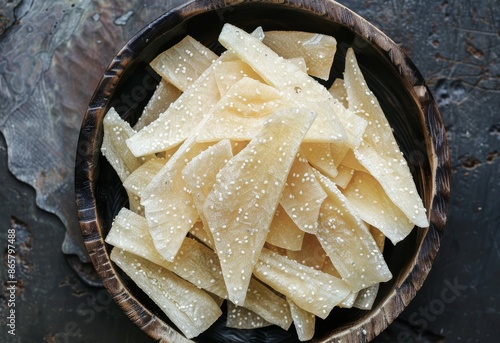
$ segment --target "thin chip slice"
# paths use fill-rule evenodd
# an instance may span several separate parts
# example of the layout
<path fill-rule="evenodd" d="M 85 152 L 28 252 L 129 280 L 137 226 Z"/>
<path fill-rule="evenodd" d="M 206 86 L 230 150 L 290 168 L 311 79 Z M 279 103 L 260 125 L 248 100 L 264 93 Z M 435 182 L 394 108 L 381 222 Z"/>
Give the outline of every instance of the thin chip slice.
<path fill-rule="evenodd" d="M 297 251 L 287 251 L 287 257 L 298 262 L 299 263 L 304 265 L 321 271 L 327 257 L 325 252 L 320 243 L 315 235 L 306 233 L 303 241 L 301 250 Z"/>
<path fill-rule="evenodd" d="M 274 246 L 293 251 L 300 250 L 301 248 L 305 232 L 300 229 L 288 215 L 281 205 L 278 205 L 267 236 L 266 241 Z"/>
<path fill-rule="evenodd" d="M 354 170 L 360 171 L 368 173 L 370 172 L 361 164 L 359 162 L 356 158 L 352 149 L 348 149 L 343 159 L 342 160 L 341 164 Z"/>
<path fill-rule="evenodd" d="M 332 181 L 338 186 L 344 189 L 347 187 L 351 180 L 355 172 L 354 170 L 341 164 L 338 168 L 338 175 L 334 178 L 332 178 Z"/>
<path fill-rule="evenodd" d="M 188 162 L 200 153 L 208 148 L 211 144 L 203 143 L 195 143 L 196 137 L 194 135 L 187 140 L 182 145 L 160 171 L 155 176 L 143 192 L 141 199 L 141 203 L 145 210 L 145 214 L 155 246 L 162 256 L 168 261 L 172 261 L 176 255 L 185 237 L 199 217 L 194 204 L 192 195 L 187 186 L 182 174 L 182 171 Z"/>
<path fill-rule="evenodd" d="M 360 309 L 367 310 L 371 310 L 376 299 L 380 286 L 380 284 L 375 284 L 371 286 L 359 291 L 355 300 L 353 304 L 353 307 Z"/>
<path fill-rule="evenodd" d="M 287 300 L 290 306 L 291 313 L 294 323 L 297 334 L 300 341 L 307 341 L 312 339 L 314 335 L 315 329 L 315 315 L 301 308 L 294 303 L 291 299 L 287 298 Z"/>
<path fill-rule="evenodd" d="M 316 233 L 319 213 L 322 202 L 326 198 L 326 194 L 316 179 L 312 168 L 304 157 L 302 152 L 299 152 L 293 163 L 287 178 L 280 203 L 286 212 L 299 228 L 305 232 Z"/>
<path fill-rule="evenodd" d="M 223 313 L 212 297 L 195 286 L 177 276 L 173 273 L 147 260 L 116 248 L 111 251 L 111 260 L 117 264 L 164 312 L 168 317 L 187 338 L 192 338 L 197 336 L 211 326 L 218 318 Z"/>
<path fill-rule="evenodd" d="M 133 127 L 135 131 L 140 131 L 140 130 L 154 121 L 160 116 L 160 114 L 167 110 L 170 105 L 180 96 L 182 92 L 177 88 L 163 79 L 162 79 L 144 109 L 136 124 Z"/>
<path fill-rule="evenodd" d="M 335 38 L 327 35 L 322 34 L 298 31 L 266 31 L 263 42 L 279 55 L 285 58 L 289 59 L 297 57 L 304 57 L 308 70 L 308 74 L 312 75 L 324 80 L 328 80 L 337 46 L 337 42 Z"/>
<path fill-rule="evenodd" d="M 366 310 L 371 310 L 376 299 L 380 285 L 381 284 L 376 284 L 361 290 L 360 290 L 356 297 L 356 298 L 352 305 L 353 307 Z M 383 252 L 385 244 L 385 236 L 380 230 L 373 226 L 370 226 L 369 230 L 375 240 L 380 252 Z"/>
<path fill-rule="evenodd" d="M 144 209 L 142 205 L 140 203 L 141 200 L 139 196 L 126 192 L 128 193 L 129 205 L 129 209 L 135 213 L 139 215 L 144 216 Z"/>
<path fill-rule="evenodd" d="M 237 305 L 243 304 L 251 274 L 265 240 L 281 195 L 287 176 L 303 138 L 317 115 L 313 112 L 297 109 L 290 109 L 276 113 L 268 119 L 263 128 L 241 152 L 230 160 L 221 170 L 217 176 L 217 182 L 205 201 L 204 212 L 209 227 L 214 237 L 216 249 L 219 256 L 230 300 Z"/>
<path fill-rule="evenodd" d="M 348 98 L 347 93 L 343 79 L 337 78 L 333 83 L 331 87 L 328 90 L 332 96 L 336 99 L 346 108 L 348 108 Z"/>
<path fill-rule="evenodd" d="M 211 66 L 193 84 L 189 89 L 185 92 L 160 115 L 158 119 L 153 122 L 131 137 L 126 141 L 127 145 L 135 156 L 141 156 L 166 150 L 179 144 L 189 136 L 197 125 L 218 101 L 220 97 L 216 86 L 215 77 Z"/>
<path fill-rule="evenodd" d="M 193 239 L 185 238 L 178 255 L 172 262 L 166 260 L 155 250 L 152 239 L 149 234 L 146 219 L 124 208 L 119 213 L 114 220 L 112 227 L 106 238 L 107 243 L 133 254 L 144 258 L 173 272 L 184 279 L 201 288 L 221 298 L 227 298 L 227 293 L 218 257 L 213 250 Z M 292 324 L 287 302 L 259 281 L 252 277 L 248 289 L 244 306 L 261 316 L 271 323 L 286 329 Z"/>
<path fill-rule="evenodd" d="M 323 319 L 326 318 L 333 308 L 341 302 L 349 293 L 348 284 L 344 281 L 310 267 L 305 266 L 284 256 L 279 255 L 264 248 L 254 270 L 254 275 L 260 280 L 292 300 L 296 304 L 307 311 L 313 313 Z"/>
<path fill-rule="evenodd" d="M 386 263 L 366 225 L 357 215 L 346 199 L 333 183 L 326 177 L 317 172 L 319 180 L 328 196 L 323 203 L 320 214 L 318 231 L 316 235 L 343 280 L 347 281 L 351 287 L 351 291 L 355 292 L 377 283 L 390 280 L 392 276 Z"/>
<path fill-rule="evenodd" d="M 195 157 L 186 165 L 182 171 L 182 175 L 191 192 L 193 199 L 193 201 L 203 222 L 205 222 L 203 212 L 203 208 L 206 198 L 216 181 L 216 176 L 222 168 L 233 156 L 231 143 L 228 139 L 224 139 L 213 145 Z"/>
<path fill-rule="evenodd" d="M 190 230 L 189 233 L 191 235 L 199 241 L 207 246 L 212 249 L 214 248 L 213 238 L 211 233 L 209 229 L 205 227 L 203 223 L 201 221 L 197 221 Z"/>
<path fill-rule="evenodd" d="M 348 48 L 346 59 L 346 66 L 344 78 L 349 100 L 349 106 L 358 116 L 369 119 L 363 143 L 354 151 L 357 159 L 377 180 L 390 198 L 405 214 L 414 224 L 420 227 L 427 227 L 429 223 L 426 214 L 426 210 L 418 193 L 407 163 L 402 154 L 395 139 L 390 125 L 376 97 L 368 87 L 360 69 L 353 50 Z"/>
<path fill-rule="evenodd" d="M 305 107 L 319 114 L 305 137 L 305 141 L 328 142 L 341 141 L 347 139 L 343 126 L 336 116 L 337 112 L 333 107 L 336 103 L 327 90 L 293 63 L 281 57 L 260 41 L 242 30 L 230 24 L 225 24 L 219 37 L 219 42 L 246 63 L 270 85 L 281 91 L 286 95 L 293 106 Z M 345 111 L 342 105 L 337 102 L 340 107 Z"/>
<path fill-rule="evenodd" d="M 218 57 L 216 54 L 192 37 L 188 35 L 178 43 L 157 56 L 149 65 L 164 79 L 180 90 L 184 92 Z"/>
<path fill-rule="evenodd" d="M 215 66 L 225 61 L 235 59 L 234 55 L 226 51 L 203 72 L 184 93 L 161 114 L 159 118 L 144 128 L 126 141 L 127 145 L 135 156 L 141 156 L 167 150 L 178 145 L 191 135 L 197 126 L 219 100 L 220 96 L 217 86 L 214 70 Z M 263 34 L 261 28 L 257 28 L 252 34 L 256 37 L 261 39 Z"/>
<path fill-rule="evenodd" d="M 292 63 L 296 65 L 296 66 L 304 72 L 307 73 L 307 67 L 305 59 L 302 57 L 297 57 L 293 58 L 287 59 Z"/>
<path fill-rule="evenodd" d="M 395 244 L 405 238 L 412 230 L 414 225 L 401 210 L 400 208 L 393 203 L 377 180 L 369 174 L 359 171 L 355 173 L 351 182 L 343 192 L 350 204 L 356 211 L 361 219 L 377 228 Z"/>
<path fill-rule="evenodd" d="M 383 253 L 385 245 L 386 236 L 377 228 L 373 226 L 370 226 L 369 230 L 377 244 L 378 247 L 381 253 L 382 252 Z"/>
<path fill-rule="evenodd" d="M 165 165 L 166 161 L 163 159 L 157 158 L 153 158 L 140 166 L 135 170 L 127 177 L 123 183 L 124 188 L 126 189 L 129 195 L 132 194 L 141 197 L 143 191 L 148 185 L 154 177 L 161 169 Z"/>
<path fill-rule="evenodd" d="M 344 159 L 346 155 L 350 149 L 348 144 L 347 143 L 341 144 L 343 143 L 331 143 L 330 146 L 331 155 L 335 166 L 337 169 Z"/>
<path fill-rule="evenodd" d="M 327 256 L 321 269 L 321 271 L 328 274 L 338 278 L 341 278 L 341 276 L 338 271 L 337 271 L 330 258 Z M 357 297 L 358 293 L 359 292 L 353 292 L 351 291 L 339 304 L 338 306 L 342 308 L 349 308 L 353 307 L 353 305 Z"/>
<path fill-rule="evenodd" d="M 245 329 L 253 329 L 266 327 L 272 325 L 261 317 L 252 311 L 244 307 L 236 305 L 229 301 L 227 301 L 227 315 L 226 326 L 230 328 Z"/>
<path fill-rule="evenodd" d="M 289 306 L 286 300 L 281 296 L 254 277 L 252 276 L 247 292 L 247 295 L 245 300 L 244 307 L 259 315 L 267 321 L 284 329 L 284 330 L 288 330 L 292 323 L 292 319 Z"/>
<path fill-rule="evenodd" d="M 208 142 L 217 141 L 223 139 L 230 139 L 236 141 L 243 141 L 252 139 L 262 128 L 264 121 L 271 115 L 277 111 L 291 107 L 284 99 L 282 93 L 274 88 L 263 83 L 248 77 L 243 77 L 231 86 L 224 96 L 219 102 L 198 136 L 198 142 Z"/>
<path fill-rule="evenodd" d="M 122 182 L 136 169 L 142 164 L 142 159 L 135 157 L 124 143 L 126 139 L 134 135 L 135 131 L 130 127 L 129 123 L 122 119 L 114 108 L 110 108 L 106 114 L 103 121 L 104 133 L 101 151 L 118 175 Z"/>
<path fill-rule="evenodd" d="M 320 171 L 325 175 L 332 178 L 336 177 L 338 173 L 331 151 L 331 143 L 310 143 L 304 142 L 301 146 L 301 150 L 305 157 L 311 165 Z"/>
<path fill-rule="evenodd" d="M 187 238 L 184 241 L 179 251 L 179 255 L 171 262 L 166 260 L 158 253 L 154 247 L 153 241 L 150 235 L 146 219 L 124 208 L 118 214 L 115 218 L 111 229 L 106 238 L 107 243 L 124 250 L 144 258 L 154 263 L 174 272 L 180 277 L 194 284 L 198 287 L 206 290 L 222 298 L 227 298 L 227 293 L 218 262 L 217 256 L 211 249 L 193 239 Z"/>
<path fill-rule="evenodd" d="M 232 86 L 237 82 L 243 78 L 246 77 L 263 82 L 259 75 L 246 63 L 238 59 L 235 60 L 225 61 L 215 66 L 215 73 L 218 90 L 222 98 Z"/>

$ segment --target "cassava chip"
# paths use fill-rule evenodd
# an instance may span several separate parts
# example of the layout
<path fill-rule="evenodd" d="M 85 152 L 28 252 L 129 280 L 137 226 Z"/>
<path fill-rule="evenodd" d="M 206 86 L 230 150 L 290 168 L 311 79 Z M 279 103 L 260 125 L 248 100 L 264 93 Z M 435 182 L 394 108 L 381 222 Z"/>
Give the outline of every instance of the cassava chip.
<path fill-rule="evenodd" d="M 158 85 L 156 89 L 142 113 L 137 122 L 133 127 L 135 131 L 140 131 L 140 130 L 154 121 L 160 116 L 160 114 L 166 111 L 172 102 L 173 103 L 179 97 L 182 92 L 174 86 L 166 81 L 162 79 Z"/>
<path fill-rule="evenodd" d="M 178 43 L 157 56 L 149 65 L 164 79 L 180 90 L 184 92 L 218 57 L 216 54 L 192 37 L 188 35 Z"/>
<path fill-rule="evenodd" d="M 285 102 L 281 93 L 274 88 L 263 83 L 248 77 L 244 77 L 235 83 L 234 83 L 219 102 L 204 126 L 198 136 L 198 142 L 204 142 L 217 141 L 223 139 L 229 139 L 239 141 L 252 139 L 262 127 L 265 120 L 269 118 L 273 113 L 286 108 L 290 108 L 290 104 Z"/>
<path fill-rule="evenodd" d="M 267 120 L 262 129 L 239 154 L 234 157 L 220 170 L 214 187 L 205 200 L 204 213 L 215 242 L 216 251 L 219 256 L 230 300 L 237 305 L 243 304 L 251 274 L 265 240 L 290 168 L 303 138 L 316 116 L 313 112 L 297 109 L 290 109 L 276 113 Z"/>
<path fill-rule="evenodd" d="M 259 81 L 263 82 L 259 75 L 247 64 L 239 59 L 234 59 L 236 60 L 225 61 L 215 66 L 215 75 L 218 89 L 220 93 L 221 97 L 223 97 L 231 87 L 237 82 L 243 78 L 246 77 Z"/>
<path fill-rule="evenodd" d="M 227 315 L 226 326 L 230 328 L 245 329 L 253 329 L 265 327 L 272 325 L 261 317 L 252 311 L 244 307 L 236 305 L 229 301 L 227 303 Z"/>
<path fill-rule="evenodd" d="M 326 194 L 316 179 L 312 168 L 303 156 L 302 152 L 299 152 L 293 163 L 288 175 L 280 203 L 283 208 L 298 227 L 305 232 L 314 233 L 317 229 L 317 224 L 320 208 L 323 201 L 326 197 Z"/>
<path fill-rule="evenodd" d="M 347 138 L 343 127 L 336 115 L 336 111 L 330 107 L 336 105 L 329 100 L 334 100 L 325 88 L 304 72 L 293 63 L 281 57 L 260 41 L 242 30 L 230 24 L 225 24 L 219 37 L 219 42 L 246 63 L 270 85 L 283 92 L 294 106 L 307 108 L 319 114 L 305 137 L 305 141 L 330 142 L 341 141 Z M 337 104 L 344 110 L 343 105 Z"/>
<path fill-rule="evenodd" d="M 188 162 L 200 153 L 208 148 L 211 144 L 203 143 L 195 143 L 196 138 L 193 136 L 186 140 L 183 144 L 155 176 L 143 192 L 141 204 L 143 205 L 146 217 L 155 246 L 162 256 L 167 260 L 172 261 L 181 245 L 184 238 L 199 217 L 195 207 L 191 193 L 182 175 L 182 171 Z"/>
<path fill-rule="evenodd" d="M 307 66 L 308 74 L 312 75 L 324 80 L 328 80 L 337 45 L 336 39 L 330 36 L 316 33 L 297 31 L 266 31 L 263 42 L 279 55 L 287 59 L 299 57 L 304 58 Z"/>
<path fill-rule="evenodd" d="M 312 339 L 314 335 L 315 329 L 315 315 L 301 308 L 294 303 L 291 299 L 287 298 L 288 304 L 289 302 L 292 317 L 297 334 L 300 341 L 307 341 Z"/>
<path fill-rule="evenodd" d="M 420 227 L 425 227 L 429 225 L 424 207 L 418 193 L 407 163 L 402 154 L 395 139 L 390 125 L 376 97 L 368 87 L 357 62 L 353 49 L 348 49 L 346 57 L 346 68 L 344 74 L 344 79 L 349 101 L 349 107 L 359 116 L 370 120 L 362 143 L 354 152 L 357 159 L 380 184 L 388 196 L 405 214 L 411 222 Z"/>
<path fill-rule="evenodd" d="M 135 131 L 130 127 L 129 123 L 122 119 L 115 109 L 111 107 L 106 114 L 103 121 L 104 133 L 101 151 L 118 175 L 122 182 L 136 169 L 141 165 L 142 161 L 140 158 L 136 158 L 131 152 L 128 147 L 124 144 L 125 140 L 134 135 Z"/>
<path fill-rule="evenodd" d="M 319 173 L 317 173 L 319 180 L 328 196 L 323 203 L 320 213 L 318 230 L 316 234 L 320 242 L 342 279 L 348 282 L 351 287 L 351 291 L 355 292 L 377 283 L 390 280 L 392 276 L 384 259 L 366 225 L 357 215 L 346 199 L 333 183 L 327 178 Z"/>
<path fill-rule="evenodd" d="M 320 171 L 325 175 L 331 178 L 336 177 L 338 173 L 335 162 L 332 155 L 331 150 L 331 143 L 302 143 L 301 150 L 305 157 L 311 165 Z"/>
<path fill-rule="evenodd" d="M 266 241 L 274 246 L 285 249 L 295 251 L 301 249 L 305 232 L 300 229 L 288 215 L 281 205 L 278 205 L 267 236 Z"/>
<path fill-rule="evenodd" d="M 407 216 L 389 198 L 380 184 L 374 177 L 369 174 L 357 171 L 354 175 L 350 183 L 343 192 L 350 204 L 356 211 L 361 219 L 377 228 L 395 244 L 403 239 L 410 233 L 414 226 L 414 224 L 408 220 Z"/>
<path fill-rule="evenodd" d="M 114 248 L 111 253 L 111 260 L 119 266 L 165 313 L 168 317 L 184 335 L 188 338 L 196 337 L 210 327 L 222 313 L 219 307 L 212 297 L 203 291 L 169 271 L 147 260 L 124 251 Z"/>
<path fill-rule="evenodd" d="M 326 318 L 334 306 L 338 305 L 349 293 L 348 284 L 344 281 L 310 267 L 305 266 L 293 260 L 270 251 L 264 248 L 254 270 L 254 275 L 263 282 L 276 290 L 290 299 L 296 304 L 307 311 L 313 313 L 321 318 Z"/>

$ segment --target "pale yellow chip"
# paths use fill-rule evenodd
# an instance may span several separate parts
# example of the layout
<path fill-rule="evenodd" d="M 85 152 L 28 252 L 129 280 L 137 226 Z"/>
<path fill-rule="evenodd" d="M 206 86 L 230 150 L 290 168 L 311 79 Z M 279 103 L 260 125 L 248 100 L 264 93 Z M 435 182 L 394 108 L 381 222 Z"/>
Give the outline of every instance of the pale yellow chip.
<path fill-rule="evenodd" d="M 289 306 L 286 300 L 281 296 L 254 277 L 252 277 L 248 287 L 246 299 L 245 300 L 244 307 L 255 313 L 270 323 L 278 326 L 286 330 L 288 330 L 292 323 L 292 319 Z"/>
<path fill-rule="evenodd" d="M 169 271 L 147 260 L 114 247 L 111 253 L 111 260 L 119 266 L 161 309 L 182 333 L 188 338 L 196 337 L 210 327 L 221 315 L 222 311 L 212 297 L 203 291 Z"/>
<path fill-rule="evenodd" d="M 331 87 L 328 90 L 332 96 L 336 99 L 346 108 L 348 108 L 348 98 L 347 93 L 343 79 L 337 78 L 333 83 Z"/>
<path fill-rule="evenodd" d="M 198 142 L 211 142 L 226 139 L 230 139 L 236 141 L 244 141 L 252 139 L 262 128 L 264 121 L 277 111 L 287 108 L 290 108 L 290 104 L 285 101 L 282 94 L 274 88 L 263 83 L 248 77 L 244 77 L 234 83 L 219 102 L 215 108 L 197 137 Z"/>
<path fill-rule="evenodd" d="M 288 215 L 281 205 L 278 205 L 267 236 L 266 241 L 274 246 L 285 249 L 295 251 L 301 249 L 305 232 L 300 229 Z"/>
<path fill-rule="evenodd" d="M 122 182 L 136 169 L 142 164 L 142 159 L 135 157 L 124 143 L 127 139 L 135 134 L 135 132 L 126 121 L 121 118 L 114 108 L 110 108 L 106 114 L 103 121 L 104 134 L 101 149 L 101 151 L 118 175 L 118 176 Z"/>
<path fill-rule="evenodd" d="M 349 289 L 347 283 L 340 279 L 310 267 L 305 266 L 284 256 L 272 252 L 264 248 L 254 270 L 254 275 L 260 280 L 292 300 L 296 304 L 307 311 L 313 313 L 321 318 L 326 318 L 333 308 L 341 302 L 349 293 Z"/>
<path fill-rule="evenodd" d="M 338 173 L 334 159 L 331 152 L 331 143 L 310 143 L 304 142 L 301 146 L 301 150 L 305 157 L 311 165 L 320 171 L 324 174 L 332 178 L 336 177 Z"/>
<path fill-rule="evenodd" d="M 195 206 L 203 221 L 204 221 L 203 211 L 203 207 L 207 196 L 213 187 L 216 181 L 216 177 L 219 172 L 224 166 L 233 156 L 231 142 L 227 138 L 211 146 L 196 156 L 183 168 L 182 173 L 183 179 L 191 192 Z"/>
<path fill-rule="evenodd" d="M 336 185 L 344 189 L 347 187 L 351 180 L 355 172 L 354 170 L 341 164 L 338 168 L 338 172 L 337 176 L 331 179 Z"/>
<path fill-rule="evenodd" d="M 303 138 L 317 115 L 313 112 L 297 109 L 280 111 L 270 117 L 261 130 L 243 150 L 229 161 L 220 171 L 213 189 L 207 197 L 204 206 L 204 213 L 209 227 L 214 237 L 216 250 L 219 257 L 231 301 L 238 305 L 243 304 L 251 274 L 267 235 L 287 176 Z"/>
<path fill-rule="evenodd" d="M 106 238 L 106 243 L 144 258 L 171 271 L 200 288 L 204 289 L 222 298 L 227 298 L 227 293 L 216 254 L 211 249 L 191 238 L 185 238 L 179 251 L 179 255 L 172 261 L 168 261 L 163 258 L 154 247 L 154 244 L 148 228 L 146 219 L 124 208 L 123 208 L 114 219 L 111 229 Z"/>
<path fill-rule="evenodd" d="M 327 256 L 322 267 L 321 271 L 330 275 L 334 276 L 338 278 L 341 278 L 341 276 L 338 271 L 337 271 L 330 258 Z M 358 293 L 359 292 L 353 292 L 351 291 L 339 304 L 338 306 L 342 308 L 351 308 L 353 305 L 357 297 Z"/>
<path fill-rule="evenodd" d="M 315 315 L 301 308 L 294 303 L 291 299 L 287 298 L 287 300 L 290 306 L 292 316 L 297 334 L 300 341 L 307 341 L 312 339 L 314 335 L 315 329 Z"/>
<path fill-rule="evenodd" d="M 195 143 L 196 137 L 192 136 L 182 144 L 182 145 L 165 165 L 155 176 L 143 192 L 141 204 L 143 205 L 150 230 L 156 248 L 165 259 L 171 261 L 174 259 L 185 237 L 199 217 L 194 204 L 191 192 L 188 188 L 183 176 L 182 171 L 188 162 L 200 153 L 208 148 L 211 144 L 203 143 Z"/>
<path fill-rule="evenodd" d="M 142 192 L 157 173 L 162 168 L 167 160 L 154 157 L 137 168 L 124 180 L 123 185 L 127 192 L 129 200 L 129 208 L 138 214 L 144 216 L 144 209 L 140 202 L 141 202 L 141 196 Z"/>
<path fill-rule="evenodd" d="M 371 310 L 376 299 L 380 286 L 380 284 L 375 284 L 371 286 L 364 289 L 360 290 L 353 304 L 353 307 L 360 309 L 367 310 Z"/>
<path fill-rule="evenodd" d="M 287 257 L 298 262 L 299 263 L 304 265 L 321 271 L 327 257 L 325 252 L 320 243 L 315 235 L 306 233 L 304 237 L 301 249 L 302 250 L 296 251 L 287 250 Z"/>
<path fill-rule="evenodd" d="M 240 80 L 245 77 L 246 77 L 263 82 L 259 75 L 247 64 L 239 59 L 234 59 L 236 60 L 225 61 L 215 66 L 215 75 L 218 89 L 220 94 L 222 98 L 232 86 Z"/>
<path fill-rule="evenodd" d="M 178 43 L 157 56 L 149 65 L 164 79 L 183 92 L 197 80 L 200 76 L 218 57 L 216 54 L 192 37 L 188 35 Z"/>
<path fill-rule="evenodd" d="M 140 166 L 136 169 L 124 180 L 123 185 L 129 194 L 133 194 L 141 197 L 143 191 L 148 185 L 165 164 L 166 160 L 158 158 L 153 158 Z"/>
<path fill-rule="evenodd" d="M 305 59 L 308 74 L 312 75 L 324 80 L 328 80 L 336 51 L 337 43 L 336 38 L 322 34 L 298 31 L 266 31 L 263 42 L 279 55 L 287 59 L 301 57 Z"/>
<path fill-rule="evenodd" d="M 140 131 L 140 130 L 154 121 L 164 112 L 165 112 L 168 108 L 174 101 L 178 99 L 182 92 L 177 88 L 171 84 L 166 81 L 162 79 L 158 85 L 155 91 L 147 104 L 137 122 L 133 127 L 135 131 Z"/>
<path fill-rule="evenodd" d="M 318 218 L 321 205 L 326 196 L 326 194 L 316 179 L 312 168 L 304 157 L 302 152 L 300 151 L 294 161 L 287 178 L 285 186 L 283 190 L 280 203 L 283 208 L 298 227 L 305 232 L 315 233 L 317 229 Z"/>
<path fill-rule="evenodd" d="M 345 281 L 349 283 L 351 291 L 355 292 L 377 283 L 390 280 L 392 275 L 368 228 L 349 204 L 347 200 L 332 182 L 326 177 L 317 172 L 319 180 L 328 196 L 321 208 L 317 237 L 336 269 Z"/>
<path fill-rule="evenodd" d="M 272 324 L 267 321 L 263 318 L 252 311 L 244 307 L 236 305 L 229 301 L 227 301 L 227 312 L 226 327 L 240 329 L 254 329 L 266 327 L 272 325 Z"/>
<path fill-rule="evenodd" d="M 260 41 L 242 30 L 230 24 L 225 24 L 219 37 L 219 42 L 246 63 L 270 85 L 283 92 L 293 106 L 303 107 L 316 112 L 318 116 L 305 137 L 305 141 L 328 142 L 342 141 L 347 139 L 347 135 L 342 124 L 336 116 L 336 103 L 329 100 L 334 100 L 326 89 L 293 63 L 281 57 Z M 341 104 L 337 102 L 338 106 L 345 110 Z"/>
<path fill-rule="evenodd" d="M 357 63 L 355 55 L 352 49 L 348 49 L 346 56 L 346 67 L 344 75 L 344 79 L 349 100 L 349 107 L 360 117 L 370 119 L 362 144 L 354 152 L 357 160 L 375 177 L 392 201 L 403 211 L 410 221 L 421 228 L 429 225 L 425 208 L 418 193 L 407 163 L 402 154 L 395 139 L 390 125 L 377 99 L 368 86 Z"/>
<path fill-rule="evenodd" d="M 393 203 L 377 180 L 369 174 L 357 171 L 354 175 L 350 183 L 343 192 L 350 204 L 356 211 L 361 219 L 369 224 L 374 226 L 379 230 L 395 244 L 405 238 L 413 229 L 414 225 L 401 210 L 400 208 Z"/>

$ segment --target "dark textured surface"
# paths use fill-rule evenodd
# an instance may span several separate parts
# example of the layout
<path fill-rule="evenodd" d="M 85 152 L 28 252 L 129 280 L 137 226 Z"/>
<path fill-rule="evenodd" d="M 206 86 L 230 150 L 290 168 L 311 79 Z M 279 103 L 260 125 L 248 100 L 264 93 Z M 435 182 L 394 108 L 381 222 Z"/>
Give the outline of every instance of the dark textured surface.
<path fill-rule="evenodd" d="M 440 252 L 425 284 L 399 320 L 381 335 L 377 342 L 496 342 L 499 334 L 500 311 L 497 291 L 500 285 L 499 163 L 497 158 L 500 147 L 500 87 L 499 83 L 500 11 L 497 1 L 458 1 L 374 0 L 370 1 L 340 1 L 366 18 L 400 44 L 420 70 L 437 98 L 448 132 L 453 163 L 451 208 L 448 223 Z M 38 203 L 62 217 L 74 215 L 71 210 L 63 210 L 71 196 L 65 193 L 73 186 L 67 171 L 71 169 L 76 143 L 76 134 L 87 102 L 100 74 L 117 49 L 137 30 L 173 3 L 168 1 L 153 5 L 154 1 L 138 1 L 133 4 L 123 1 L 113 1 L 101 6 L 90 2 L 53 1 L 49 15 L 30 1 L 21 1 L 18 10 L 20 20 L 0 37 L 0 122 L 2 131 L 9 141 L 10 168 L 18 177 L 37 188 Z M 103 291 L 85 286 L 73 273 L 61 253 L 65 227 L 57 217 L 39 210 L 35 204 L 35 191 L 17 180 L 7 170 L 6 143 L 1 142 L 0 179 L 3 190 L 0 194 L 1 246 L 6 247 L 6 231 L 13 217 L 30 228 L 31 246 L 20 262 L 28 267 L 25 274 L 18 273 L 25 286 L 17 298 L 17 336 L 6 336 L 6 327 L 2 324 L 0 340 L 10 342 L 151 342 L 133 325 Z M 47 148 L 41 157 L 33 147 L 44 140 Z M 44 126 L 35 124 L 46 117 L 52 119 Z M 45 166 L 47 179 L 41 171 L 29 167 Z M 75 20 L 79 15 L 81 19 L 73 31 Z M 37 118 L 22 116 L 30 113 Z M 6 309 L 2 299 L 2 312 Z"/>

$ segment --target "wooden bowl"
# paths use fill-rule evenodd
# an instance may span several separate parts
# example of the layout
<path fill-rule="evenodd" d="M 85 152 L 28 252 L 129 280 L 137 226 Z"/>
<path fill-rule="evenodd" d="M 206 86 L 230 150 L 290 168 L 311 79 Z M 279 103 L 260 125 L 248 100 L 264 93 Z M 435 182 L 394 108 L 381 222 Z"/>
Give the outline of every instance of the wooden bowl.
<path fill-rule="evenodd" d="M 333 35 L 338 41 L 338 49 L 330 83 L 342 73 L 346 49 L 351 46 L 355 49 L 360 64 L 369 85 L 378 98 L 394 130 L 396 138 L 408 162 L 430 218 L 430 226 L 426 229 L 416 229 L 403 241 L 395 246 L 387 243 L 384 255 L 394 276 L 391 281 L 383 284 L 372 310 L 334 309 L 326 320 L 318 320 L 314 341 L 363 342 L 372 340 L 400 314 L 423 284 L 439 248 L 446 220 L 449 196 L 450 158 L 443 124 L 437 107 L 422 77 L 414 65 L 393 41 L 361 17 L 339 4 L 331 1 L 255 1 L 191 1 L 163 15 L 143 29 L 120 50 L 104 74 L 90 102 L 79 137 L 79 147 L 87 146 L 76 167 L 76 198 L 81 229 L 91 260 L 104 285 L 118 304 L 134 323 L 155 340 L 166 342 L 182 341 L 182 336 L 158 307 L 126 277 L 109 259 L 110 248 L 104 241 L 114 217 L 122 206 L 128 205 L 126 194 L 117 176 L 100 152 L 103 132 L 103 118 L 109 107 L 114 106 L 122 116 L 133 124 L 137 119 L 159 80 L 148 64 L 156 55 L 174 45 L 188 33 L 220 54 L 221 50 L 217 37 L 224 23 L 229 22 L 249 31 L 261 25 L 265 29 L 302 30 Z M 224 342 L 297 341 L 293 326 L 288 332 L 276 327 L 253 330 L 226 329 L 222 318 L 195 340 L 199 342 Z"/>

